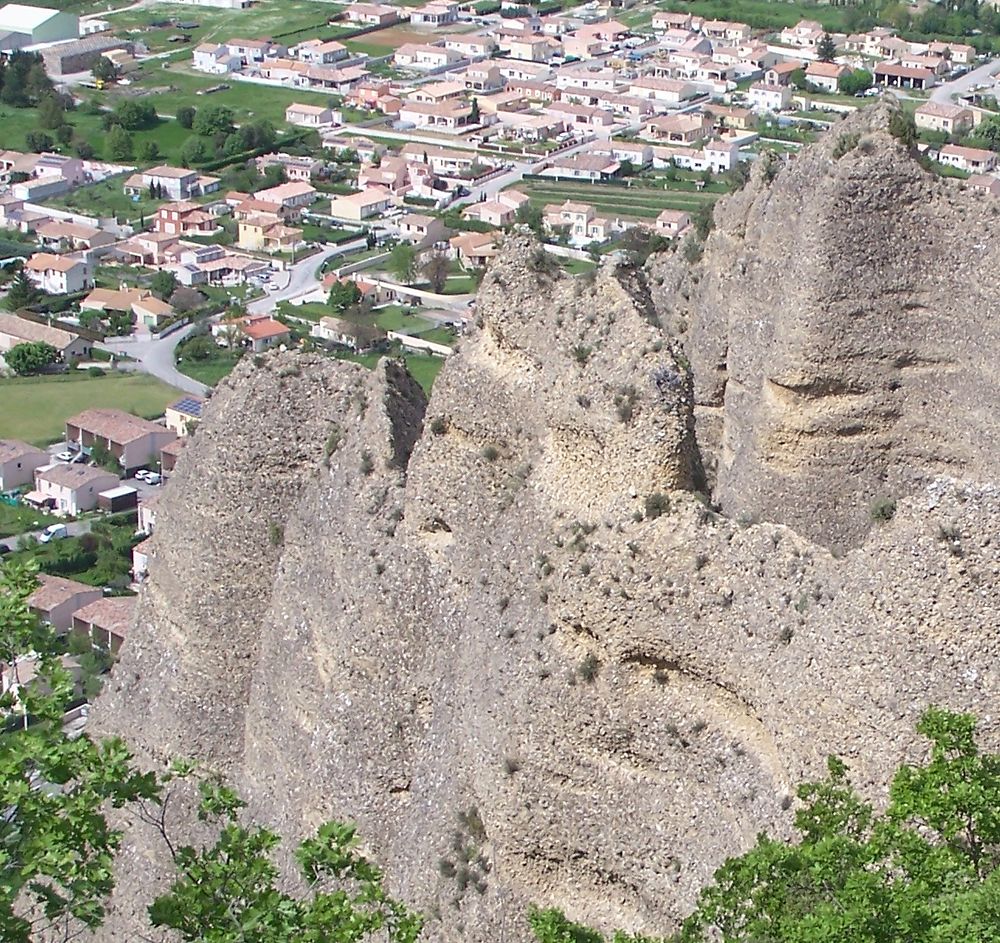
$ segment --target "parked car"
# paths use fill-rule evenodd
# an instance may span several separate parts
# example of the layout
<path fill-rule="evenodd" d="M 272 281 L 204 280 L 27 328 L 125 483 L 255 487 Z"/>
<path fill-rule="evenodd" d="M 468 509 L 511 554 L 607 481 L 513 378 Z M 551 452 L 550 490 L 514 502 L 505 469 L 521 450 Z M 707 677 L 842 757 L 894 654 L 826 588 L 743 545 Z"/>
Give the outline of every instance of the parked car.
<path fill-rule="evenodd" d="M 58 453 L 54 456 L 56 460 L 63 462 L 71 462 L 75 457 L 75 453 L 69 450 L 65 450 Z"/>
<path fill-rule="evenodd" d="M 65 524 L 58 523 L 50 525 L 40 534 L 39 539 L 40 543 L 47 543 L 54 540 L 64 539 L 68 537 L 68 530 Z"/>
<path fill-rule="evenodd" d="M 0 556 L 8 554 L 12 552 L 11 548 L 5 544 L 0 544 Z"/>
<path fill-rule="evenodd" d="M 162 477 L 160 474 L 153 472 L 148 472 L 143 480 L 148 484 L 153 485 L 159 485 L 162 481 Z"/>
<path fill-rule="evenodd" d="M 134 479 L 140 481 L 147 481 L 150 474 L 153 474 L 147 469 L 138 469 L 134 474 Z"/>

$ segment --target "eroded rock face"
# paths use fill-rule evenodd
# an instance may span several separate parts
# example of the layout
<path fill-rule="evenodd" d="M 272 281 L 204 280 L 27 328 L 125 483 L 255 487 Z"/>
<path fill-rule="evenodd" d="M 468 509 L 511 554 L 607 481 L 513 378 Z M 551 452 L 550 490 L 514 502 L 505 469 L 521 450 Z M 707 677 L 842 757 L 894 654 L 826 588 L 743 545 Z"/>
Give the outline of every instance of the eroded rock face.
<path fill-rule="evenodd" d="M 998 385 L 995 366 L 1000 290 L 992 274 L 1000 260 L 995 201 L 923 171 L 888 130 L 895 109 L 881 104 L 841 122 L 770 181 L 759 166 L 746 190 L 720 204 L 703 259 L 683 292 L 673 292 L 670 278 L 657 299 L 662 309 L 690 327 L 684 342 L 692 361 L 706 463 L 715 473 L 715 496 L 729 515 L 784 522 L 824 545 L 841 549 L 857 544 L 870 527 L 869 510 L 873 499 L 910 494 L 938 474 L 992 478 L 996 474 Z M 676 270 L 677 260 L 659 262 L 664 274 Z"/>
<path fill-rule="evenodd" d="M 891 771 L 916 749 L 912 727 L 929 701 L 988 714 L 997 709 L 997 487 L 940 477 L 901 502 L 895 518 L 841 558 L 780 522 L 741 525 L 711 510 L 697 493 L 704 475 L 694 435 L 695 393 L 682 352 L 660 326 L 642 273 L 608 265 L 591 281 L 562 276 L 527 238 L 514 237 L 484 282 L 476 310 L 481 321 L 440 375 L 429 404 L 403 369 L 386 361 L 371 375 L 353 365 L 287 353 L 244 364 L 217 395 L 162 504 L 151 577 L 123 659 L 95 710 L 98 731 L 122 733 L 148 761 L 192 753 L 228 774 L 248 796 L 256 815 L 298 838 L 329 816 L 354 817 L 396 892 L 429 915 L 428 939 L 486 941 L 526 939 L 526 905 L 557 905 L 587 923 L 664 933 L 677 923 L 723 857 L 750 846 L 758 830 L 787 831 L 793 784 L 822 772 L 826 754 L 841 753 L 867 793 L 877 797 Z M 152 836 L 132 830 L 106 939 L 120 939 L 139 924 L 164 863 Z M 728 443 L 749 420 L 729 415 L 730 403 L 746 405 L 773 443 L 777 420 L 747 393 L 738 399 L 728 346 L 724 384 L 709 380 L 708 321 L 689 327 L 698 396 L 721 398 Z M 802 396 L 788 344 L 775 341 L 755 360 L 745 347 L 744 389 L 764 368 Z M 710 260 L 741 245 L 724 220 L 710 242 L 697 291 L 723 305 L 727 291 Z M 768 481 L 757 443 L 722 453 L 718 487 L 725 494 L 746 461 L 763 496 Z M 719 213 L 776 213 L 774 190 L 757 181 Z M 748 299 L 720 336 L 733 338 L 751 317 Z M 476 849 L 471 866 L 454 874 L 456 842 Z M 860 365 L 847 357 L 840 385 L 862 383 Z"/>

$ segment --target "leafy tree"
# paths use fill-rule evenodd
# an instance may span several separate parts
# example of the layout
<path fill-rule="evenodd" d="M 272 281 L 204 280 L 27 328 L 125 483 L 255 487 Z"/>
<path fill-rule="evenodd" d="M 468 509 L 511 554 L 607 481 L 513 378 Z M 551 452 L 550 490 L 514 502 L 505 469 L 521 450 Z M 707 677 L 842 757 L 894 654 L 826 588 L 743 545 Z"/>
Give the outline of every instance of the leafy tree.
<path fill-rule="evenodd" d="M 28 69 L 25 79 L 25 90 L 30 100 L 36 103 L 46 96 L 53 94 L 54 86 L 46 71 L 40 56 L 38 56 Z"/>
<path fill-rule="evenodd" d="M 25 136 L 26 147 L 31 151 L 38 153 L 46 152 L 51 150 L 54 144 L 52 137 L 47 133 L 40 131 L 29 131 Z"/>
<path fill-rule="evenodd" d="M 150 288 L 155 295 L 162 300 L 167 300 L 173 293 L 177 286 L 177 279 L 173 272 L 166 270 L 162 270 L 155 273 L 152 277 L 150 283 Z"/>
<path fill-rule="evenodd" d="M 119 69 L 107 56 L 100 56 L 92 68 L 92 74 L 95 80 L 99 80 L 108 83 L 117 81 L 119 77 Z"/>
<path fill-rule="evenodd" d="M 360 302 L 363 295 L 355 281 L 349 280 L 334 282 L 330 290 L 328 302 L 331 307 L 341 312 Z"/>
<path fill-rule="evenodd" d="M 27 306 L 38 300 L 40 293 L 22 269 L 12 280 L 4 303 L 9 310 L 14 311 Z"/>
<path fill-rule="evenodd" d="M 152 102 L 128 99 L 119 102 L 112 114 L 112 120 L 126 130 L 139 130 L 151 128 L 156 125 L 159 119 L 154 106 Z"/>
<path fill-rule="evenodd" d="M 516 222 L 526 226 L 539 236 L 543 235 L 544 227 L 544 220 L 542 211 L 538 206 L 529 202 L 521 205 L 517 210 L 515 216 Z"/>
<path fill-rule="evenodd" d="M 15 345 L 3 355 L 8 366 L 17 374 L 22 376 L 36 374 L 40 372 L 46 367 L 56 362 L 58 358 L 58 352 L 53 346 L 44 342 L 26 342 Z"/>
<path fill-rule="evenodd" d="M 416 274 L 416 265 L 417 253 L 415 247 L 407 242 L 400 242 L 391 250 L 387 265 L 388 270 L 404 284 L 409 284 L 414 281 Z"/>
<path fill-rule="evenodd" d="M 836 55 L 836 45 L 833 39 L 828 32 L 825 32 L 817 45 L 817 54 L 819 61 L 826 62 L 832 62 Z"/>
<path fill-rule="evenodd" d="M 797 89 L 808 91 L 812 86 L 807 77 L 804 69 L 800 68 L 791 72 L 789 78 L 792 85 Z"/>
<path fill-rule="evenodd" d="M 38 118 L 39 126 L 45 129 L 53 130 L 63 126 L 65 122 L 64 107 L 61 100 L 56 95 L 48 95 L 40 101 L 38 108 Z"/>
<path fill-rule="evenodd" d="M 230 109 L 223 106 L 215 106 L 196 113 L 192 125 L 192 129 L 196 134 L 210 136 L 217 134 L 229 135 L 233 130 L 233 113 Z"/>
<path fill-rule="evenodd" d="M 991 116 L 986 118 L 977 126 L 974 134 L 969 139 L 969 144 L 995 151 L 1000 151 L 1000 116 Z"/>
<path fill-rule="evenodd" d="M 168 892 L 156 898 L 148 909 L 152 925 L 174 929 L 183 941 L 214 943 L 298 943 L 302 941 L 353 943 L 375 937 L 394 943 L 414 943 L 420 934 L 422 919 L 385 893 L 382 873 L 356 850 L 355 827 L 332 821 L 321 826 L 314 837 L 301 842 L 294 855 L 307 891 L 304 897 L 292 896 L 279 888 L 279 872 L 271 857 L 281 840 L 274 831 L 241 822 L 245 804 L 232 790 L 214 783 L 201 783 L 200 819 L 220 827 L 219 838 L 212 846 L 168 845 L 179 876 Z"/>
<path fill-rule="evenodd" d="M 187 167 L 210 160 L 211 155 L 206 144 L 200 137 L 192 136 L 186 140 L 180 151 L 180 159 L 183 167 Z"/>
<path fill-rule="evenodd" d="M 155 161 L 160 155 L 158 146 L 156 140 L 142 140 L 136 148 L 136 155 L 139 160 L 144 161 Z"/>
<path fill-rule="evenodd" d="M 126 161 L 133 159 L 133 141 L 131 136 L 123 127 L 115 125 L 109 131 L 106 138 L 106 152 L 111 160 Z"/>
<path fill-rule="evenodd" d="M 175 115 L 176 120 L 180 126 L 186 129 L 191 129 L 193 125 L 197 112 L 194 107 L 185 105 L 178 108 Z"/>
<path fill-rule="evenodd" d="M 0 860 L 0 942 L 23 943 L 57 932 L 65 939 L 82 927 L 96 928 L 104 918 L 104 901 L 113 888 L 112 860 L 121 840 L 121 832 L 110 827 L 104 812 L 108 806 L 121 807 L 139 799 L 154 800 L 158 789 L 154 775 L 138 773 L 124 744 L 115 738 L 96 743 L 85 734 L 72 739 L 63 731 L 62 714 L 72 690 L 71 678 L 58 661 L 59 646 L 50 628 L 41 624 L 27 603 L 37 583 L 33 569 L 9 563 L 0 568 L 0 663 L 12 666 L 15 673 L 30 659 L 38 680 L 0 696 L 0 711 L 7 717 L 7 731 L 0 739 Z"/>
<path fill-rule="evenodd" d="M 470 123 L 479 123 L 480 119 L 480 109 L 477 98 L 474 95 L 471 100 Z"/>
<path fill-rule="evenodd" d="M 56 129 L 56 137 L 60 144 L 64 145 L 68 145 L 72 142 L 74 134 L 74 130 L 72 126 L 68 124 L 63 124 Z"/>
<path fill-rule="evenodd" d="M 134 324 L 134 316 L 131 311 L 126 312 L 114 312 L 108 318 L 108 331 L 111 336 L 122 337 L 129 335 L 132 331 Z"/>
<path fill-rule="evenodd" d="M 874 78 L 872 73 L 865 69 L 857 69 L 846 73 L 838 79 L 838 90 L 845 94 L 854 95 L 866 91 L 872 87 L 874 83 Z"/>
<path fill-rule="evenodd" d="M 73 147 L 77 157 L 84 160 L 93 158 L 95 152 L 91 144 L 85 140 L 79 139 L 74 142 Z"/>
<path fill-rule="evenodd" d="M 421 267 L 421 273 L 427 281 L 431 291 L 440 295 L 446 285 L 450 266 L 447 256 L 440 252 L 432 252 Z"/>

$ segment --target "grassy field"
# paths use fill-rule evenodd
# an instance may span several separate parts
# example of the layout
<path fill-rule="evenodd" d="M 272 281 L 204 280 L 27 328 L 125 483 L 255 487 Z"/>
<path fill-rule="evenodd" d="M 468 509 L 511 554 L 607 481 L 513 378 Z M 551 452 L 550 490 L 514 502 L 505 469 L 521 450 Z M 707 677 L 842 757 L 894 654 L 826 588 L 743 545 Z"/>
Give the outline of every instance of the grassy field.
<path fill-rule="evenodd" d="M 543 207 L 547 204 L 559 204 L 567 200 L 591 204 L 600 213 L 615 217 L 638 218 L 655 218 L 665 208 L 688 211 L 695 211 L 706 203 L 714 202 L 720 194 L 711 191 L 691 192 L 669 189 L 658 189 L 643 187 L 624 188 L 624 187 L 550 180 L 526 180 L 513 185 L 527 194 L 535 206 Z"/>
<path fill-rule="evenodd" d="M 66 419 L 87 408 L 118 408 L 149 419 L 162 415 L 166 405 L 181 395 L 179 391 L 145 374 L 119 374 L 113 372 L 102 378 L 92 378 L 83 373 L 58 376 L 19 378 L 0 380 L 0 438 L 19 438 L 38 446 L 62 440 Z"/>
<path fill-rule="evenodd" d="M 210 359 L 200 361 L 190 360 L 178 361 L 177 368 L 180 372 L 208 386 L 214 386 L 231 373 L 239 361 L 241 357 L 220 348 L 219 353 Z"/>
<path fill-rule="evenodd" d="M 794 26 L 801 18 L 817 21 L 830 32 L 850 32 L 848 25 L 848 7 L 820 6 L 812 3 L 766 0 L 682 0 L 671 0 L 663 8 L 670 10 L 678 10 L 711 19 L 719 19 L 743 22 L 757 29 L 779 30 L 787 26 Z"/>
<path fill-rule="evenodd" d="M 12 506 L 5 503 L 0 503 L 0 538 L 4 538 L 43 528 L 59 519 L 56 517 L 23 505 Z"/>
<path fill-rule="evenodd" d="M 595 263 L 588 261 L 565 258 L 560 258 L 559 261 L 564 270 L 571 275 L 581 275 L 596 269 Z"/>
<path fill-rule="evenodd" d="M 174 50 L 177 44 L 169 43 L 169 37 L 182 32 L 192 38 L 185 47 L 189 54 L 193 46 L 203 42 L 221 42 L 235 37 L 252 38 L 269 37 L 290 44 L 298 39 L 316 36 L 331 38 L 344 31 L 342 27 L 328 25 L 328 19 L 342 9 L 334 4 L 309 0 L 260 0 L 252 8 L 240 11 L 173 4 L 158 4 L 154 7 L 129 10 L 107 17 L 117 35 L 140 34 L 143 41 L 154 51 Z M 174 26 L 150 27 L 150 23 L 166 21 L 172 19 L 185 23 L 198 23 L 197 28 L 181 30 Z"/>
<path fill-rule="evenodd" d="M 405 362 L 410 373 L 418 382 L 428 394 L 445 361 L 443 358 L 419 354 L 406 354 L 401 357 Z M 384 354 L 369 354 L 357 355 L 344 352 L 335 354 L 338 358 L 359 363 L 372 370 Z"/>
<path fill-rule="evenodd" d="M 137 202 L 133 202 L 132 198 L 124 193 L 123 188 L 124 176 L 116 176 L 105 181 L 80 188 L 61 197 L 46 201 L 47 205 L 78 211 L 85 214 L 101 217 L 113 216 L 122 221 L 129 219 L 138 219 L 142 214 L 148 219 L 164 200 L 149 200 L 145 195 Z"/>

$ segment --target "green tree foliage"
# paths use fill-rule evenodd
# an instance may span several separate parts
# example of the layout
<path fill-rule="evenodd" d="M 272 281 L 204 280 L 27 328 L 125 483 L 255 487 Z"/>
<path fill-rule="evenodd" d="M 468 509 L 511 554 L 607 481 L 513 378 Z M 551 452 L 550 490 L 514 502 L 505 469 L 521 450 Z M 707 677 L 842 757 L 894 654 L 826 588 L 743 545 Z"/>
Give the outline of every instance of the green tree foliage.
<path fill-rule="evenodd" d="M 812 88 L 812 84 L 808 80 L 804 69 L 800 68 L 795 70 L 790 73 L 789 79 L 794 88 L 801 90 L 808 90 Z"/>
<path fill-rule="evenodd" d="M 54 95 L 48 95 L 39 102 L 38 109 L 38 123 L 41 128 L 53 130 L 63 126 L 65 122 L 64 107 L 61 99 Z"/>
<path fill-rule="evenodd" d="M 17 51 L 10 56 L 0 76 L 0 103 L 17 108 L 29 107 L 38 103 L 41 99 L 54 93 L 54 86 L 45 71 L 40 54 Z"/>
<path fill-rule="evenodd" d="M 404 284 L 412 283 L 416 275 L 416 265 L 417 253 L 415 247 L 407 242 L 400 242 L 391 250 L 386 268 Z"/>
<path fill-rule="evenodd" d="M 140 799 L 154 799 L 158 788 L 153 774 L 138 774 L 123 743 L 115 738 L 96 743 L 85 735 L 70 739 L 62 729 L 62 714 L 72 688 L 70 677 L 60 664 L 58 641 L 30 610 L 27 601 L 37 584 L 33 570 L 8 563 L 0 569 L 0 663 L 24 672 L 29 654 L 37 680 L 0 696 L 0 711 L 6 719 L 6 733 L 0 737 L 0 872 L 0 943 L 23 943 L 52 936 L 53 930 L 66 940 L 82 927 L 99 927 L 104 917 L 104 901 L 113 887 L 112 859 L 121 841 L 121 832 L 111 828 L 105 816 L 106 807 L 120 807 Z"/>
<path fill-rule="evenodd" d="M 560 911 L 553 909 L 542 910 L 533 908 L 528 915 L 529 924 L 539 943 L 605 943 L 605 937 L 591 928 L 569 921 Z M 611 938 L 611 943 L 657 943 L 656 939 L 636 934 L 627 934 L 618 930 Z"/>
<path fill-rule="evenodd" d="M 157 124 L 159 119 L 153 104 L 149 101 L 127 99 L 119 102 L 111 114 L 112 122 L 127 130 L 142 130 L 152 128 Z"/>
<path fill-rule="evenodd" d="M 223 106 L 215 106 L 197 112 L 192 123 L 192 129 L 196 134 L 210 136 L 217 134 L 228 135 L 233 131 L 233 113 L 230 109 Z"/>
<path fill-rule="evenodd" d="M 105 146 L 106 152 L 110 159 L 118 161 L 127 161 L 133 159 L 133 140 L 130 134 L 122 126 L 114 125 L 107 133 Z"/>
<path fill-rule="evenodd" d="M 836 55 L 836 45 L 833 39 L 828 32 L 825 32 L 817 45 L 817 54 L 819 61 L 828 62 L 832 62 Z"/>
<path fill-rule="evenodd" d="M 155 295 L 162 300 L 167 300 L 173 293 L 177 286 L 177 281 L 176 276 L 173 272 L 166 270 L 162 270 L 155 273 L 152 277 L 150 283 L 150 288 Z"/>
<path fill-rule="evenodd" d="M 360 302 L 362 297 L 362 293 L 355 282 L 351 280 L 337 281 L 331 287 L 328 300 L 330 306 L 340 312 L 345 310 Z"/>
<path fill-rule="evenodd" d="M 477 99 L 474 95 L 471 100 L 470 123 L 479 123 L 480 119 L 480 107 Z"/>
<path fill-rule="evenodd" d="M 17 274 L 11 282 L 5 302 L 6 306 L 11 312 L 30 305 L 40 298 L 40 293 L 22 269 Z"/>
<path fill-rule="evenodd" d="M 197 112 L 194 107 L 185 105 L 180 107 L 176 110 L 175 116 L 176 120 L 180 126 L 186 129 L 191 129 L 193 125 Z"/>
<path fill-rule="evenodd" d="M 523 204 L 517 209 L 515 217 L 517 223 L 527 226 L 533 232 L 541 238 L 544 230 L 543 214 L 541 208 L 529 202 Z"/>
<path fill-rule="evenodd" d="M 156 140 L 144 140 L 139 142 L 135 149 L 136 157 L 140 160 L 146 162 L 151 162 L 157 160 L 160 155 L 158 146 Z"/>
<path fill-rule="evenodd" d="M 25 143 L 28 150 L 38 153 L 46 152 L 51 150 L 54 144 L 53 139 L 50 135 L 42 131 L 33 130 L 28 132 L 25 136 Z"/>
<path fill-rule="evenodd" d="M 189 167 L 207 161 L 212 157 L 206 144 L 200 137 L 192 136 L 187 139 L 180 150 L 180 157 L 182 166 Z"/>
<path fill-rule="evenodd" d="M 1000 152 L 1000 116 L 991 116 L 986 118 L 976 127 L 975 132 L 967 141 L 970 145 Z"/>
<path fill-rule="evenodd" d="M 839 91 L 845 94 L 852 95 L 866 91 L 873 87 L 874 81 L 873 73 L 865 69 L 857 69 L 846 73 L 838 79 L 838 87 Z"/>
<path fill-rule="evenodd" d="M 440 294 L 446 286 L 450 268 L 450 263 L 446 255 L 441 252 L 432 252 L 421 267 L 421 273 L 426 280 L 431 291 Z"/>
<path fill-rule="evenodd" d="M 15 345 L 4 354 L 4 359 L 10 369 L 20 376 L 37 374 L 46 367 L 56 362 L 58 358 L 58 353 L 54 347 L 44 342 L 26 342 Z"/>
<path fill-rule="evenodd" d="M 182 940 L 203 943 L 354 943 L 374 937 L 394 943 L 413 943 L 420 934 L 422 919 L 386 894 L 381 872 L 357 852 L 354 826 L 330 821 L 296 849 L 295 856 L 307 893 L 299 898 L 283 891 L 272 856 L 281 841 L 276 833 L 241 821 L 245 803 L 232 791 L 215 783 L 202 783 L 199 818 L 221 830 L 214 845 L 169 847 L 179 876 L 167 893 L 157 897 L 148 909 L 152 925 L 176 930 Z"/>
<path fill-rule="evenodd" d="M 105 56 L 100 56 L 95 63 L 92 69 L 93 79 L 105 82 L 115 82 L 119 77 L 119 72 L 118 68 L 110 59 Z"/>

